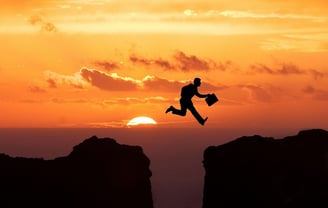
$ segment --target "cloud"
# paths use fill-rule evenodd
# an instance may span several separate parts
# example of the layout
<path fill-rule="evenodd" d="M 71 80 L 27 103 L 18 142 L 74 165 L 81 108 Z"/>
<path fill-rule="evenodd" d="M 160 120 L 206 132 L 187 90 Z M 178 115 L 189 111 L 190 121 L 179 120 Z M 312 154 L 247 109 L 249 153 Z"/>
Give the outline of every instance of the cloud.
<path fill-rule="evenodd" d="M 166 103 L 170 103 L 174 101 L 171 99 L 165 98 L 161 96 L 155 96 L 153 97 L 147 97 L 143 98 L 131 97 L 121 98 L 106 100 L 102 102 L 102 104 L 107 105 L 119 105 L 138 104 L 145 104 L 149 103 L 154 104 L 159 103 L 157 104 Z"/>
<path fill-rule="evenodd" d="M 313 69 L 311 69 L 308 71 L 311 75 L 312 73 L 312 75 L 315 80 L 324 78 L 328 76 L 328 74 L 326 73 L 321 72 Z"/>
<path fill-rule="evenodd" d="M 161 59 L 161 58 L 154 60 L 154 63 L 155 65 L 167 70 L 174 70 L 175 68 L 176 67 L 169 62 L 169 61 Z"/>
<path fill-rule="evenodd" d="M 316 90 L 310 85 L 307 86 L 301 90 L 305 93 L 310 94 L 316 93 L 315 92 Z"/>
<path fill-rule="evenodd" d="M 181 81 L 169 80 L 154 76 L 146 76 L 142 81 L 142 85 L 143 83 L 144 90 L 151 90 L 167 92 L 175 92 L 179 94 L 182 87 L 187 84 L 192 83 L 192 81 L 188 82 L 184 81 Z M 225 86 L 216 86 L 211 84 L 204 81 L 202 81 L 201 90 L 203 92 L 208 91 L 208 93 L 211 92 L 225 88 L 227 87 Z"/>
<path fill-rule="evenodd" d="M 188 55 L 181 51 L 177 51 L 173 56 L 177 63 L 177 68 L 181 69 L 183 71 L 191 71 L 193 70 L 200 71 L 219 70 L 224 71 L 232 65 L 233 64 L 229 61 L 223 62 L 218 62 L 218 63 L 212 60 L 206 60 L 198 57 L 194 55 Z"/>
<path fill-rule="evenodd" d="M 134 54 L 135 55 L 131 55 L 130 58 L 129 58 L 132 63 L 134 63 L 149 66 L 147 65 L 151 65 L 152 60 L 150 59 L 146 59 L 138 56 Z"/>
<path fill-rule="evenodd" d="M 161 59 L 163 58 L 153 59 L 148 59 L 138 56 L 134 54 L 132 55 L 131 55 L 129 59 L 132 63 L 137 64 L 139 64 L 145 66 L 156 66 L 161 68 L 165 70 L 175 70 L 176 68 L 176 66 L 172 63 L 171 63 L 167 60 Z"/>
<path fill-rule="evenodd" d="M 155 66 L 162 68 L 160 69 L 169 70 L 175 70 L 176 68 L 176 66 L 172 63 L 171 63 L 167 60 L 161 59 L 163 58 L 153 59 L 148 59 L 138 56 L 134 54 L 130 56 L 130 61 L 134 64 L 139 64 L 145 66 Z"/>
<path fill-rule="evenodd" d="M 45 93 L 46 91 L 46 90 L 38 86 L 29 86 L 29 91 L 33 93 Z"/>
<path fill-rule="evenodd" d="M 160 91 L 169 92 L 176 91 L 183 86 L 183 82 L 173 81 L 168 80 L 150 75 L 141 80 L 139 80 L 129 77 L 123 77 L 115 73 L 108 73 L 99 71 L 94 69 L 82 68 L 80 73 L 84 80 L 90 83 L 91 85 L 103 90 L 118 91 L 131 91 L 133 90 L 146 91 L 150 90 L 155 91 Z"/>
<path fill-rule="evenodd" d="M 49 88 L 59 88 L 60 85 L 68 85 L 75 88 L 84 89 L 88 86 L 93 86 L 102 90 L 111 91 L 124 91 L 157 92 L 171 93 L 173 92 L 179 94 L 182 87 L 183 86 L 192 82 L 192 80 L 186 81 L 168 80 L 168 79 L 150 75 L 145 76 L 143 79 L 136 79 L 131 77 L 127 77 L 121 76 L 116 73 L 110 73 L 95 69 L 90 69 L 86 67 L 82 67 L 79 72 L 72 75 L 63 75 L 55 72 L 45 71 L 46 79 Z M 202 82 L 201 91 L 208 93 L 219 90 L 227 88 L 227 86 L 221 85 L 214 85 L 207 82 L 203 80 Z"/>
<path fill-rule="evenodd" d="M 168 92 L 173 92 L 178 90 L 185 84 L 182 82 L 170 80 L 165 79 L 153 76 L 148 76 L 144 78 L 142 82 L 144 90 L 152 90 Z"/>
<path fill-rule="evenodd" d="M 48 78 L 47 81 L 49 87 L 52 88 L 57 88 L 57 84 L 55 80 L 51 78 Z"/>
<path fill-rule="evenodd" d="M 42 17 L 38 15 L 32 15 L 34 16 L 30 16 L 28 20 L 29 23 L 34 26 L 40 26 L 40 28 L 42 31 L 51 32 L 57 32 L 58 30 L 56 26 L 52 23 L 50 22 L 44 21 Z"/>
<path fill-rule="evenodd" d="M 45 74 L 46 80 L 48 84 L 48 87 L 53 88 L 57 88 L 59 84 L 60 85 L 68 85 L 74 87 L 74 88 L 83 89 L 87 83 L 84 81 L 79 73 L 75 73 L 74 75 L 64 75 L 54 72 L 50 71 L 46 71 Z"/>
<path fill-rule="evenodd" d="M 93 63 L 97 66 L 102 68 L 103 69 L 107 71 L 110 71 L 120 68 L 119 64 L 115 63 L 117 62 L 107 61 L 96 61 Z"/>
<path fill-rule="evenodd" d="M 42 31 L 53 32 L 57 32 L 57 28 L 56 27 L 53 23 L 47 22 L 43 22 L 42 27 L 41 26 Z"/>
<path fill-rule="evenodd" d="M 188 55 L 182 51 L 178 51 L 172 55 L 172 60 L 166 60 L 162 58 L 147 58 L 141 57 L 135 54 L 131 55 L 129 59 L 131 63 L 138 64 L 148 67 L 158 67 L 165 70 L 178 70 L 187 72 L 192 71 L 200 71 L 219 70 L 224 71 L 232 65 L 233 64 L 229 61 L 223 62 L 223 63 L 210 60 L 206 60 L 198 57 L 194 55 Z"/>
<path fill-rule="evenodd" d="M 260 73 L 266 73 L 276 75 L 287 75 L 294 74 L 298 75 L 307 73 L 306 72 L 305 70 L 302 70 L 294 64 L 282 63 L 283 64 L 278 64 L 280 65 L 276 68 L 273 68 L 268 66 L 264 64 L 255 64 L 250 66 L 250 67 L 253 72 Z"/>
<path fill-rule="evenodd" d="M 257 85 L 251 84 L 247 84 L 243 85 L 240 85 L 238 86 L 247 91 L 248 91 L 249 95 L 249 98 L 254 101 L 267 102 L 268 102 L 272 101 L 272 97 L 269 92 L 262 87 Z"/>
<path fill-rule="evenodd" d="M 328 74 L 314 69 L 302 69 L 296 65 L 291 63 L 283 63 L 281 64 L 280 64 L 276 67 L 270 67 L 264 64 L 256 64 L 250 65 L 251 74 L 252 73 L 259 73 L 277 75 L 299 75 L 310 74 L 315 80 L 320 79 L 327 77 Z"/>
<path fill-rule="evenodd" d="M 324 101 L 328 101 L 328 91 L 323 91 L 323 90 L 319 92 L 313 97 L 317 100 Z"/>
<path fill-rule="evenodd" d="M 190 55 L 189 56 L 184 53 L 180 51 L 178 51 L 174 56 L 175 60 L 177 60 L 180 66 L 178 67 L 183 71 L 188 71 L 193 70 L 202 71 L 206 71 L 210 69 L 210 63 L 197 57 L 198 56 Z"/>
<path fill-rule="evenodd" d="M 323 101 L 328 101 L 328 92 L 327 90 L 317 89 L 310 85 L 306 86 L 306 87 L 302 89 L 302 93 L 303 92 L 312 96 L 313 99 Z"/>
<path fill-rule="evenodd" d="M 43 22 L 42 18 L 40 16 L 34 15 L 32 16 L 30 16 L 28 20 L 29 23 L 33 25 L 42 24 Z"/>
<path fill-rule="evenodd" d="M 70 103 L 68 104 L 76 103 L 80 104 L 87 103 L 93 103 L 90 100 L 82 98 L 69 98 L 71 99 L 64 98 L 54 97 L 56 98 L 51 98 L 51 100 L 50 101 L 54 103 L 60 103 L 58 104 L 65 103 Z"/>
<path fill-rule="evenodd" d="M 99 89 L 108 90 L 119 91 L 123 91 L 136 90 L 138 87 L 138 83 L 139 81 L 132 78 L 126 77 L 122 77 L 114 73 L 109 74 L 107 73 L 92 69 L 89 69 L 84 67 L 80 70 L 80 74 L 83 78 L 86 81 L 92 85 L 99 88 Z"/>

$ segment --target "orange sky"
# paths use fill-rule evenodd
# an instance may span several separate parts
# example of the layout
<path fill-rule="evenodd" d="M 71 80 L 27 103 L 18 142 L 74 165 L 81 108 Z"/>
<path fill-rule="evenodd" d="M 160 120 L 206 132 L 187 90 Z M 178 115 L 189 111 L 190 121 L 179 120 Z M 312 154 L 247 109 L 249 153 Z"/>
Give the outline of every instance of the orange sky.
<path fill-rule="evenodd" d="M 204 100 L 194 98 L 195 106 L 203 116 L 210 116 L 206 127 L 297 128 L 327 128 L 328 81 L 328 6 L 325 0 L 298 1 L 284 0 L 252 0 L 245 2 L 230 0 L 215 1 L 207 0 L 175 1 L 89 0 L 22 0 L 16 1 L 2 0 L 0 11 L 0 43 L 2 51 L 0 58 L 0 104 L 1 110 L 0 127 L 61 127 L 124 126 L 129 119 L 138 116 L 149 116 L 158 122 L 160 126 L 200 127 L 189 113 L 185 118 L 163 113 L 170 104 L 177 106 L 181 87 L 197 76 L 202 78 L 203 84 L 198 90 L 202 93 L 216 92 L 221 101 L 212 107 L 207 107 Z"/>

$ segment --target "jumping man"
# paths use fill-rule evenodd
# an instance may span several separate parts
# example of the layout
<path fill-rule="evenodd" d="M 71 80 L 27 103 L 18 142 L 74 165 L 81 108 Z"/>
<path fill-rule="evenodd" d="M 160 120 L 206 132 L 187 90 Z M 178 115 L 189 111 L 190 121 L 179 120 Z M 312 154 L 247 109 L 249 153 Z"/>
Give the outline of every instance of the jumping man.
<path fill-rule="evenodd" d="M 188 109 L 201 125 L 204 125 L 208 118 L 207 116 L 204 120 L 202 117 L 197 111 L 193 105 L 192 101 L 192 97 L 195 95 L 200 98 L 205 98 L 210 94 L 201 94 L 198 92 L 198 88 L 201 84 L 201 79 L 199 78 L 195 78 L 193 84 L 191 82 L 190 84 L 183 87 L 182 87 L 181 91 L 180 106 L 181 109 L 176 109 L 175 107 L 171 106 L 167 109 L 165 113 L 172 112 L 172 114 L 180 115 L 181 116 L 185 116 Z"/>

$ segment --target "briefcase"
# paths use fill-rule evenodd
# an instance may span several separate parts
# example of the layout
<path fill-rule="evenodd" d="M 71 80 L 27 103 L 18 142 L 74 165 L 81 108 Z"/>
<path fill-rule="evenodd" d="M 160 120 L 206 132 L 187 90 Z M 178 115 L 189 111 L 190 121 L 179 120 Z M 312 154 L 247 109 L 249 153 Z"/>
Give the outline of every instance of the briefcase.
<path fill-rule="evenodd" d="M 213 93 L 214 94 L 209 94 L 208 96 L 205 100 L 208 105 L 209 106 L 210 106 L 219 101 L 219 100 L 215 94 Z"/>

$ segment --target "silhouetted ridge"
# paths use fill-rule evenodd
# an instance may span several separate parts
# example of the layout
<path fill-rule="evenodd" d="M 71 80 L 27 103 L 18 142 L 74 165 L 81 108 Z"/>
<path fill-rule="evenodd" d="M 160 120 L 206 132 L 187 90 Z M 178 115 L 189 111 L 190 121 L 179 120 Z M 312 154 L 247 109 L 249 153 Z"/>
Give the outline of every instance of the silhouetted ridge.
<path fill-rule="evenodd" d="M 315 136 L 315 138 L 319 138 L 317 137 L 323 138 L 327 138 L 327 131 L 326 131 L 322 129 L 313 129 L 309 130 L 303 130 L 299 132 L 297 136 L 302 137 L 308 137 L 310 138 Z"/>
<path fill-rule="evenodd" d="M 67 156 L 50 160 L 22 158 L 14 158 L 0 153 L 0 207 L 57 207 L 95 207 L 128 208 L 134 207 L 143 208 L 152 208 L 153 205 L 150 180 L 151 172 L 149 169 L 150 161 L 144 154 L 141 147 L 137 146 L 131 146 L 118 144 L 114 139 L 107 138 L 98 139 L 95 135 L 74 147 L 72 152 Z"/>
<path fill-rule="evenodd" d="M 208 147 L 205 151 L 203 164 L 206 172 L 205 179 L 203 201 L 203 208 L 251 207 L 266 208 L 328 207 L 328 132 L 320 129 L 300 131 L 296 136 L 290 136 L 283 139 L 276 139 L 256 135 L 247 137 L 242 137 L 230 142 L 216 147 L 212 146 Z"/>

